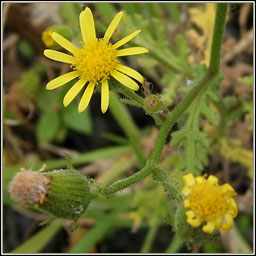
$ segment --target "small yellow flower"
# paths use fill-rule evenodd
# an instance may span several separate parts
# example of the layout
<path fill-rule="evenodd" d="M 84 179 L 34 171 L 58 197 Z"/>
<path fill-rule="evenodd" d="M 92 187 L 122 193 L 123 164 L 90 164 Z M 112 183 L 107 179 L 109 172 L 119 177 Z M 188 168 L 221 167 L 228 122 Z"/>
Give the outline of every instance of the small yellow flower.
<path fill-rule="evenodd" d="M 48 49 L 43 52 L 45 56 L 53 60 L 71 64 L 73 71 L 55 78 L 46 85 L 46 89 L 51 90 L 57 88 L 78 77 L 79 79 L 67 93 L 64 98 L 63 103 L 65 107 L 69 105 L 87 83 L 88 84 L 83 94 L 78 107 L 78 111 L 81 112 L 87 108 L 93 93 L 95 86 L 99 83 L 101 83 L 101 109 L 104 114 L 107 111 L 109 103 L 109 89 L 108 80 L 111 76 L 124 85 L 133 90 L 138 90 L 140 86 L 132 79 L 136 80 L 142 84 L 144 80 L 143 76 L 136 71 L 120 63 L 117 57 L 131 55 L 140 54 L 148 52 L 147 48 L 139 47 L 134 47 L 123 49 L 117 49 L 119 48 L 139 34 L 140 30 L 135 31 L 114 44 L 111 44 L 109 41 L 120 21 L 124 12 L 120 12 L 115 16 L 107 29 L 103 38 L 99 39 L 96 36 L 94 21 L 91 9 L 87 8 L 80 13 L 80 24 L 83 41 L 83 48 L 78 48 L 58 33 L 52 33 L 52 38 L 61 46 L 73 54 L 73 56 L 68 54 Z"/>
<path fill-rule="evenodd" d="M 185 184 L 182 193 L 188 198 L 184 200 L 184 208 L 191 208 L 186 213 L 187 218 L 187 222 L 193 227 L 197 227 L 201 225 L 201 223 L 206 222 L 202 229 L 205 232 L 211 234 L 214 230 L 219 229 L 226 231 L 230 230 L 233 226 L 233 220 L 237 215 L 238 210 L 237 205 L 233 197 L 236 193 L 232 187 L 227 183 L 220 186 L 218 183 L 218 178 L 212 175 L 211 174 L 206 180 L 205 176 L 194 177 L 192 173 L 190 173 L 182 177 Z"/>
<path fill-rule="evenodd" d="M 52 37 L 52 33 L 55 32 L 51 29 L 48 29 L 44 31 L 42 35 L 42 40 L 46 47 L 50 47 L 50 48 L 54 46 L 56 46 L 56 42 L 54 41 Z"/>

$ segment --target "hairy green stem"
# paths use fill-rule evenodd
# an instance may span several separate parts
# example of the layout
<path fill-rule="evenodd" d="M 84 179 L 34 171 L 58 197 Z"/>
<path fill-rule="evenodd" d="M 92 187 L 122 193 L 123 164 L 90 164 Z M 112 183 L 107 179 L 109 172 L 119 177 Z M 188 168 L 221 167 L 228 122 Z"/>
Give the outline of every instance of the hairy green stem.
<path fill-rule="evenodd" d="M 154 167 L 152 164 L 148 163 L 147 162 L 146 166 L 139 171 L 132 175 L 127 178 L 125 178 L 116 182 L 111 185 L 100 189 L 99 193 L 103 195 L 108 196 L 114 193 L 132 185 L 142 180 L 146 177 L 153 172 Z"/>
<path fill-rule="evenodd" d="M 218 73 L 220 68 L 220 64 L 221 48 L 224 30 L 225 24 L 226 16 L 228 5 L 227 3 L 217 3 L 217 4 L 214 29 L 212 42 L 211 51 L 210 63 L 209 70 L 210 71 L 214 73 Z"/>
<path fill-rule="evenodd" d="M 212 73 L 208 72 L 206 74 L 202 76 L 194 86 L 192 90 L 189 93 L 183 100 L 183 101 L 172 110 L 172 112 L 167 115 L 167 119 L 162 125 L 158 134 L 155 144 L 154 150 L 152 153 L 150 161 L 155 164 L 157 164 L 160 160 L 161 153 L 166 140 L 168 134 L 170 130 L 174 123 L 178 121 L 179 119 L 185 112 L 194 100 L 199 93 L 203 90 L 206 89 L 209 82 L 214 76 Z"/>
<path fill-rule="evenodd" d="M 159 166 L 156 166 L 154 169 L 153 174 L 153 178 L 162 185 L 165 190 L 179 203 L 182 201 L 182 197 L 180 193 L 179 189 L 176 184 L 175 185 L 171 179 L 170 181 L 169 174 L 169 173 Z"/>
<path fill-rule="evenodd" d="M 129 99 L 134 101 L 143 108 L 144 106 L 144 99 L 142 98 L 132 90 L 128 88 L 127 87 L 122 85 L 118 82 L 116 82 L 112 80 L 114 84 L 114 88 L 117 92 L 122 94 L 129 98 Z"/>

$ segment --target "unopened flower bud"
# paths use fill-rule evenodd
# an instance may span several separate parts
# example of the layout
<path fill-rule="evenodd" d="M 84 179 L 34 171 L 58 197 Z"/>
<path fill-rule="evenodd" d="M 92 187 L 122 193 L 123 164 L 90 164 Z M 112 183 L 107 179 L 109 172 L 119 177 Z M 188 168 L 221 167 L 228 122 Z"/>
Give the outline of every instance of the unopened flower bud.
<path fill-rule="evenodd" d="M 148 113 L 155 113 L 162 110 L 163 106 L 161 102 L 160 97 L 159 95 L 151 95 L 146 97 L 144 102 L 145 110 Z"/>
<path fill-rule="evenodd" d="M 16 174 L 10 183 L 9 188 L 11 199 L 25 205 L 32 205 L 43 211 L 60 218 L 76 220 L 83 214 L 87 208 L 91 198 L 90 191 L 86 177 L 81 174 L 77 171 L 72 169 L 64 169 L 42 172 L 28 170 L 22 169 L 24 170 Z"/>

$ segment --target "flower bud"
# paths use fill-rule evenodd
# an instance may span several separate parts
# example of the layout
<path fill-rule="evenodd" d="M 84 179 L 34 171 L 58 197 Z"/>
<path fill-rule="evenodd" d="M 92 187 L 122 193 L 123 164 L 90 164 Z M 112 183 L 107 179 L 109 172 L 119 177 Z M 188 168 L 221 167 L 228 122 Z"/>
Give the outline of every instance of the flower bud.
<path fill-rule="evenodd" d="M 162 101 L 161 103 L 160 96 L 158 95 L 149 95 L 151 96 L 147 96 L 144 101 L 145 111 L 148 113 L 155 113 L 162 110 L 163 106 L 162 105 Z"/>
<path fill-rule="evenodd" d="M 43 211 L 51 214 L 57 217 L 67 219 L 76 220 L 84 213 L 87 208 L 91 198 L 90 191 L 86 177 L 85 177 L 77 171 L 72 169 L 64 169 L 42 172 L 27 170 L 23 169 L 22 171 L 16 174 L 10 183 L 9 188 L 11 199 L 25 205 L 32 205 Z"/>

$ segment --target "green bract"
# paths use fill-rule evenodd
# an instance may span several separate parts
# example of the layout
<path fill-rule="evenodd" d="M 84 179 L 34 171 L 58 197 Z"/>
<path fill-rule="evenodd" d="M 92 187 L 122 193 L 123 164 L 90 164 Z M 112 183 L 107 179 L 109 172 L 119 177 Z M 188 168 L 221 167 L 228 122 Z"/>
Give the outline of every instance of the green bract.
<path fill-rule="evenodd" d="M 43 173 L 46 177 L 50 179 L 49 187 L 46 198 L 45 202 L 38 207 L 46 212 L 50 213 L 55 216 L 60 218 L 76 220 L 83 214 L 87 208 L 91 198 L 90 190 L 89 188 L 87 179 L 76 170 L 64 169 L 66 170 L 61 169 L 59 170 L 55 170 L 48 172 Z"/>

